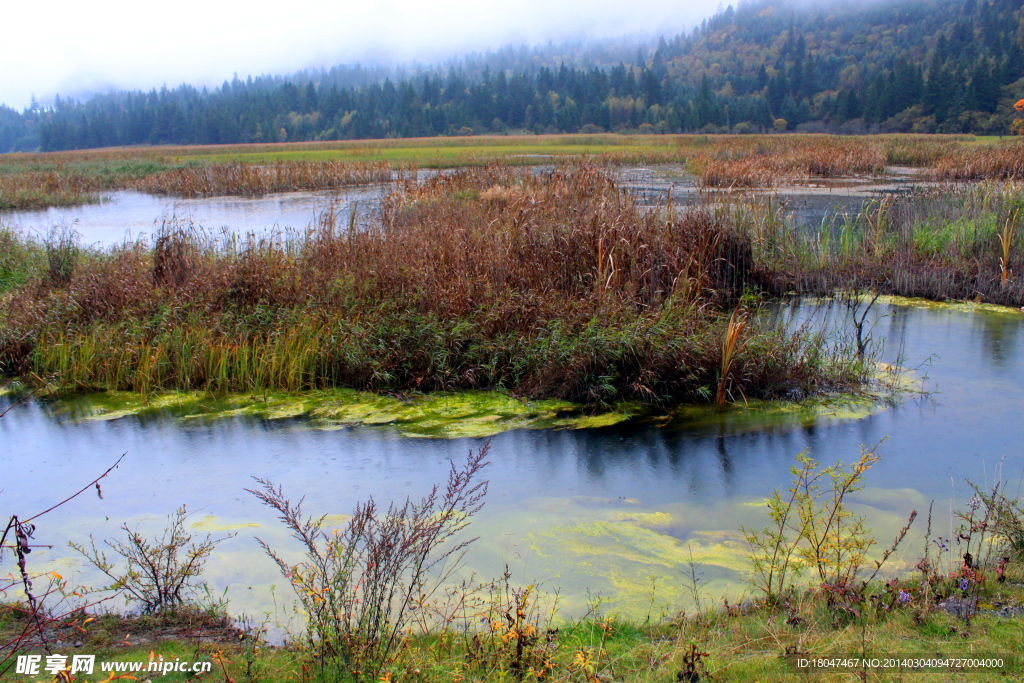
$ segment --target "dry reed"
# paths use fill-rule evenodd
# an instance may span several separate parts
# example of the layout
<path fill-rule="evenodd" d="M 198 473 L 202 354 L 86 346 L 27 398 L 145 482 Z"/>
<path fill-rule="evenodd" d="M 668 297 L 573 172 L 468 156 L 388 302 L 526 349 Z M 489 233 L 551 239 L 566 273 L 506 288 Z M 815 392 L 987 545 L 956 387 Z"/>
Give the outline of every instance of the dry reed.
<path fill-rule="evenodd" d="M 598 166 L 583 164 L 540 174 L 503 165 L 404 181 L 367 224 L 329 212 L 306 231 L 217 240 L 188 226 L 166 226 L 153 245 L 129 243 L 103 253 L 88 253 L 66 289 L 59 292 L 36 280 L 19 289 L 0 307 L 0 364 L 7 372 L 51 378 L 60 386 L 128 388 L 144 392 L 162 388 L 241 390 L 270 387 L 294 390 L 332 386 L 384 389 L 444 390 L 503 387 L 529 397 L 554 396 L 595 404 L 620 399 L 651 401 L 710 398 L 718 381 L 727 322 L 716 307 L 732 303 L 764 277 L 754 263 L 750 241 L 702 208 L 681 213 L 644 211 Z M 770 396 L 850 384 L 861 372 L 809 332 L 750 324 L 730 360 L 735 395 Z"/>

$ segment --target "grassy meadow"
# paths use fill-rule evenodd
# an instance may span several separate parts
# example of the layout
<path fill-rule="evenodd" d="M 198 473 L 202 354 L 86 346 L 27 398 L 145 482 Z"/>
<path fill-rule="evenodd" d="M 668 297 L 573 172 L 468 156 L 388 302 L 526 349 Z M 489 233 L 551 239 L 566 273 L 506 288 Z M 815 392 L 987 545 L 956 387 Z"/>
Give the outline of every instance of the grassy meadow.
<path fill-rule="evenodd" d="M 11 154 L 0 156 L 0 210 L 72 205 L 98 201 L 102 191 L 128 189 L 174 196 L 257 195 L 272 192 L 328 189 L 380 181 L 420 168 L 449 168 L 490 165 L 542 165 L 586 158 L 600 164 L 677 164 L 696 177 L 701 187 L 716 188 L 766 187 L 816 177 L 884 173 L 887 166 L 909 166 L 923 170 L 923 177 L 947 180 L 1024 179 L 1024 164 L 1020 140 L 979 140 L 971 136 L 914 136 L 902 135 L 847 137 L 816 135 L 592 135 L 524 135 L 259 144 L 213 146 L 116 148 L 45 154 Z"/>

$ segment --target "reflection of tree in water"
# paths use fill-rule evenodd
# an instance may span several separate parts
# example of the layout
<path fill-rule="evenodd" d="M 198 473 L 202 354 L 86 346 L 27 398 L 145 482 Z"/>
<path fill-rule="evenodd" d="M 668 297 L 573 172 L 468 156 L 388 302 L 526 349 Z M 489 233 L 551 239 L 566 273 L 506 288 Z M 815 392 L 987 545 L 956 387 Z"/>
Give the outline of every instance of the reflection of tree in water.
<path fill-rule="evenodd" d="M 886 354 L 893 361 L 899 360 L 895 357 L 902 351 L 906 337 L 908 321 L 910 317 L 910 311 L 906 309 L 902 309 L 895 307 L 888 307 L 886 332 L 884 338 L 886 347 L 891 353 Z"/>
<path fill-rule="evenodd" d="M 999 368 L 1004 368 L 1011 364 L 1017 353 L 1018 337 L 1022 324 L 1021 318 L 1017 316 L 974 314 L 973 319 L 974 330 L 980 329 L 984 339 L 984 343 L 982 347 L 985 359 L 990 361 Z"/>

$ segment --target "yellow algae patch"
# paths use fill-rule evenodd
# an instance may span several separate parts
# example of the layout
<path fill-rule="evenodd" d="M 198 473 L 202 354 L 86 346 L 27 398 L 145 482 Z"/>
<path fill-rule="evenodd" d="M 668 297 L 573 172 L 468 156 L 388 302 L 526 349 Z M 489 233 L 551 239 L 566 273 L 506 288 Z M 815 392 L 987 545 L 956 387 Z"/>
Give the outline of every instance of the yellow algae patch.
<path fill-rule="evenodd" d="M 922 494 L 913 488 L 903 488 L 895 489 L 871 487 L 866 487 L 851 498 L 857 503 L 881 510 L 905 509 L 908 505 L 916 507 L 921 511 L 930 501 Z"/>
<path fill-rule="evenodd" d="M 652 512 L 648 513 L 632 512 L 617 512 L 613 514 L 612 519 L 616 522 L 634 522 L 649 527 L 655 527 L 666 526 L 672 523 L 673 519 L 671 515 L 665 512 Z"/>
<path fill-rule="evenodd" d="M 201 531 L 227 531 L 261 526 L 255 522 L 240 523 L 234 524 L 226 524 L 219 522 L 217 517 L 213 515 L 207 515 L 195 522 L 191 526 L 192 528 Z"/>
<path fill-rule="evenodd" d="M 621 423 L 629 419 L 629 416 L 623 413 L 614 412 L 579 418 L 565 424 L 574 429 L 582 429 L 606 427 Z"/>
<path fill-rule="evenodd" d="M 400 398 L 346 389 L 333 389 L 291 394 L 272 392 L 264 394 L 228 394 L 216 396 L 198 392 L 170 392 L 145 396 L 127 392 L 98 392 L 67 397 L 50 407 L 55 412 L 79 420 L 110 420 L 136 415 L 158 415 L 180 419 L 214 419 L 245 416 L 270 420 L 303 418 L 310 427 L 328 429 L 357 425 L 389 425 L 404 435 L 448 438 L 487 437 L 516 428 L 592 428 L 616 424 L 628 419 L 631 415 L 623 409 L 595 415 L 583 415 L 576 404 L 560 400 L 522 401 L 498 392 L 467 392 L 437 395 L 412 395 Z"/>
<path fill-rule="evenodd" d="M 640 523 L 629 520 L 616 521 L 597 520 L 554 529 L 552 533 L 561 536 L 560 548 L 578 559 L 598 560 L 602 565 L 627 563 L 658 566 L 666 570 L 676 569 L 692 560 L 740 572 L 747 570 L 746 556 L 740 538 L 732 532 L 718 531 L 694 532 L 686 541 L 650 528 Z"/>
<path fill-rule="evenodd" d="M 352 519 L 352 515 L 348 514 L 331 514 L 324 517 L 322 522 L 323 528 L 338 528 L 348 523 L 348 521 Z"/>
<path fill-rule="evenodd" d="M 1010 315 L 1024 315 L 1022 311 L 1018 308 L 986 303 L 970 301 L 947 301 L 939 302 L 926 299 L 883 295 L 878 298 L 878 302 L 890 305 L 923 308 L 935 310 L 945 310 L 965 312 L 977 312 Z"/>
<path fill-rule="evenodd" d="M 734 404 L 722 407 L 716 406 L 694 405 L 680 406 L 674 410 L 669 425 L 674 428 L 697 431 L 714 431 L 720 433 L 732 434 L 813 426 L 823 421 L 846 421 L 862 419 L 888 408 L 889 404 L 876 394 L 853 395 L 844 394 L 823 398 L 813 398 L 800 402 L 751 400 L 744 404 Z"/>

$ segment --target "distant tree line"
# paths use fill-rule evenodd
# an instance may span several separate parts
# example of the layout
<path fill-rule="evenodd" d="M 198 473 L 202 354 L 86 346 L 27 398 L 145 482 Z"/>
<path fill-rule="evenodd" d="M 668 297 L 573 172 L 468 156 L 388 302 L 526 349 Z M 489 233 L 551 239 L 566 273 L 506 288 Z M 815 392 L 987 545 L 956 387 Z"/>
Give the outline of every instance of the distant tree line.
<path fill-rule="evenodd" d="M 417 70 L 341 68 L 299 75 L 230 81 L 211 91 L 192 87 L 103 94 L 82 102 L 57 98 L 51 106 L 32 105 L 21 112 L 0 106 L 0 150 L 52 151 L 135 144 L 208 144 L 426 136 L 511 132 L 753 132 L 772 129 L 848 132 L 956 132 L 1003 133 L 1009 129 L 1013 104 L 1024 92 L 1024 11 L 1019 0 L 901 0 L 895 3 L 827 4 L 811 8 L 764 0 L 725 8 L 691 32 L 659 41 L 648 58 L 641 51 L 630 61 L 606 62 L 609 50 L 583 46 L 573 65 L 555 55 L 497 53 L 437 68 Z"/>

